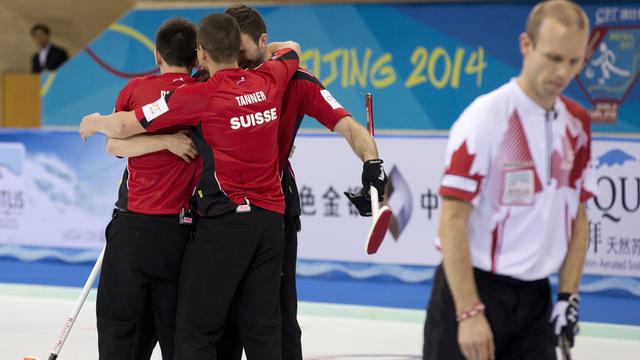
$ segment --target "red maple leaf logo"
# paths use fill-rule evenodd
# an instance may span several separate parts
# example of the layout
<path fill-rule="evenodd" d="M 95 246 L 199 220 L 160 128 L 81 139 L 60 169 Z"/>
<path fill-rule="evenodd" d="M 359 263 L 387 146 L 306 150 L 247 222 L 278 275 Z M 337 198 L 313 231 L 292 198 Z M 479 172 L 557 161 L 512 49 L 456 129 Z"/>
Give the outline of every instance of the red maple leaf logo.
<path fill-rule="evenodd" d="M 445 171 L 445 175 L 454 175 L 470 179 L 475 180 L 477 184 L 476 191 L 472 193 L 451 187 L 442 187 L 440 190 L 440 195 L 451 196 L 465 200 L 470 201 L 477 195 L 480 190 L 480 184 L 483 178 L 483 176 L 476 173 L 471 175 L 471 168 L 474 162 L 476 155 L 469 152 L 466 139 L 452 154 L 449 167 Z"/>

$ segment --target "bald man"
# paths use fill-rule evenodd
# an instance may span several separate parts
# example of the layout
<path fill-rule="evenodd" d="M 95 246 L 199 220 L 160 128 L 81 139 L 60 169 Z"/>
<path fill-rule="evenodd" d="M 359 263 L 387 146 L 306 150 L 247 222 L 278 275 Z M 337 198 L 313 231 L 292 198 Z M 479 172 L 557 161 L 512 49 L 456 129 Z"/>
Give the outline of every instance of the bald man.
<path fill-rule="evenodd" d="M 556 359 L 554 344 L 560 334 L 573 346 L 578 320 L 578 287 L 582 273 L 588 241 L 588 225 L 584 204 L 596 192 L 591 162 L 591 137 L 589 117 L 581 106 L 560 94 L 581 69 L 587 45 L 590 21 L 579 6 L 569 1 L 554 0 L 538 4 L 529 15 L 525 31 L 518 38 L 523 61 L 520 75 L 494 91 L 479 97 L 468 106 L 451 128 L 446 160 L 447 166 L 441 184 L 442 207 L 438 240 L 444 261 L 436 270 L 425 326 L 424 359 L 465 359 L 477 360 L 500 359 L 537 360 Z M 559 297 L 553 306 L 548 277 L 559 270 Z"/>

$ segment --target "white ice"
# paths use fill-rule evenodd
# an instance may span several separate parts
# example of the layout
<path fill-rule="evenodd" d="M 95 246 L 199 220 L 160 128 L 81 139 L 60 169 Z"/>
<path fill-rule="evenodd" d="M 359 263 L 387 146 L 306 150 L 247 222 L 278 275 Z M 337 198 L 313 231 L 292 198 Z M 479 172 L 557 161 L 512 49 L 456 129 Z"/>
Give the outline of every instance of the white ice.
<path fill-rule="evenodd" d="M 303 303 L 301 307 L 300 322 L 303 329 L 303 344 L 305 360 L 345 360 L 354 359 L 399 360 L 421 360 L 423 314 L 417 311 L 397 310 L 383 310 L 377 312 L 371 308 Z M 75 300 L 68 296 L 50 295 L 37 291 L 5 291 L 0 287 L 0 360 L 20 360 L 29 355 L 35 356 L 40 360 L 47 359 L 65 318 L 73 307 Z M 60 360 L 84 360 L 97 359 L 97 341 L 95 311 L 95 294 L 92 294 L 82 310 L 70 335 L 59 356 Z M 637 359 L 640 352 L 640 339 L 624 339 L 605 336 L 580 336 L 573 352 L 574 358 L 582 360 L 611 359 Z M 153 359 L 161 359 L 157 347 Z M 68 294 L 79 293 L 79 289 L 69 289 Z"/>

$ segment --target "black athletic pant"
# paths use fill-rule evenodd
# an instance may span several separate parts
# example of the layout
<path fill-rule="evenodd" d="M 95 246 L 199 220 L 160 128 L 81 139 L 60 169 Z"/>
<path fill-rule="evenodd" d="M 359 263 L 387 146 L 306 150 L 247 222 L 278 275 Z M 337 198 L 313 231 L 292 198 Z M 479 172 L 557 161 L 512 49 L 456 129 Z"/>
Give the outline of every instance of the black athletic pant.
<path fill-rule="evenodd" d="M 190 236 L 190 227 L 178 224 L 178 216 L 151 216 L 117 212 L 106 230 L 107 244 L 103 261 L 98 289 L 96 308 L 99 352 L 101 360 L 126 360 L 133 359 L 138 360 L 136 346 L 138 329 L 143 313 L 153 317 L 164 359 L 174 359 L 174 335 L 178 288 L 178 281 L 184 249 Z"/>
<path fill-rule="evenodd" d="M 233 301 L 238 310 L 238 331 L 249 360 L 281 360 L 281 326 L 279 302 L 279 293 L 282 264 L 282 252 L 284 244 L 283 219 L 281 215 L 252 206 L 251 213 L 228 213 L 212 218 L 201 218 L 196 222 L 193 235 L 186 248 L 181 275 L 176 334 L 176 359 L 185 360 L 217 360 L 217 346 L 224 329 L 226 317 Z"/>
<path fill-rule="evenodd" d="M 299 216 L 285 218 L 285 243 L 283 255 L 283 263 L 280 290 L 280 303 L 282 327 L 282 360 L 302 360 L 301 329 L 297 320 L 296 266 L 298 242 L 297 234 L 300 228 L 300 221 Z M 237 327 L 238 311 L 237 307 L 232 307 L 225 327 L 225 331 L 218 349 L 218 360 L 240 360 L 242 356 L 242 346 Z"/>
<path fill-rule="evenodd" d="M 493 333 L 496 360 L 510 359 L 517 360 L 556 360 L 553 330 L 549 320 L 552 304 L 548 279 L 533 281 L 523 281 L 512 278 L 474 269 L 474 275 L 480 297 L 486 307 L 485 313 Z M 465 359 L 460 350 L 458 343 L 458 326 L 455 307 L 441 264 L 436 270 L 431 297 L 427 309 L 427 317 L 424 334 L 423 360 L 450 360 Z"/>

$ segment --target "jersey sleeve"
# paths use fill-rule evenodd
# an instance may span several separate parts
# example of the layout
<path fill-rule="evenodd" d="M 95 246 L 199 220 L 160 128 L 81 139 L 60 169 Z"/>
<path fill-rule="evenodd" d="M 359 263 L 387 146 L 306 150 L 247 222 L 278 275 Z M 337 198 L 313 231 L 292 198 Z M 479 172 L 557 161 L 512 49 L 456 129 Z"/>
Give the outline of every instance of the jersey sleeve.
<path fill-rule="evenodd" d="M 269 72 L 274 79 L 279 89 L 280 89 L 283 94 L 284 92 L 297 69 L 299 64 L 299 58 L 296 52 L 286 47 L 275 52 L 272 57 L 256 70 Z"/>
<path fill-rule="evenodd" d="M 575 137 L 576 147 L 574 157 L 574 162 L 570 177 L 571 186 L 579 191 L 579 202 L 585 202 L 597 194 L 597 185 L 596 174 L 592 157 L 592 146 L 591 119 L 589 113 L 578 103 L 566 97 L 563 96 L 560 98 L 573 118 L 569 122 L 568 131 Z"/>
<path fill-rule="evenodd" d="M 578 184 L 576 184 L 576 188 L 580 190 L 579 198 L 580 202 L 586 202 L 597 194 L 597 186 L 596 173 L 592 156 L 592 141 L 590 120 L 588 114 L 584 110 L 584 115 L 582 120 L 583 132 L 580 133 L 584 136 L 584 141 L 582 141 L 582 146 L 579 146 L 576 152 L 575 157 L 574 169 L 572 171 L 582 175 L 580 176 L 576 176 Z M 580 135 L 577 140 L 580 141 Z"/>
<path fill-rule="evenodd" d="M 346 116 L 350 116 L 350 113 L 346 110 L 343 107 L 322 84 L 316 77 L 303 70 L 298 70 L 291 81 L 289 93 L 294 94 L 299 97 L 302 103 L 301 110 L 307 115 L 314 118 L 329 130 L 333 131 L 339 120 Z"/>
<path fill-rule="evenodd" d="M 491 136 L 490 132 L 491 127 L 487 123 L 486 118 L 490 111 L 476 100 L 464 111 L 451 128 L 447 147 L 446 164 L 439 191 L 440 195 L 472 203 L 476 200 L 482 186 L 483 181 L 490 169 L 491 146 L 490 140 Z"/>
<path fill-rule="evenodd" d="M 208 98 L 203 89 L 194 85 L 180 88 L 165 95 L 154 102 L 138 107 L 134 110 L 136 118 L 148 132 L 154 132 L 166 128 L 176 126 L 196 126 L 200 121 L 203 110 L 207 104 Z"/>

